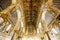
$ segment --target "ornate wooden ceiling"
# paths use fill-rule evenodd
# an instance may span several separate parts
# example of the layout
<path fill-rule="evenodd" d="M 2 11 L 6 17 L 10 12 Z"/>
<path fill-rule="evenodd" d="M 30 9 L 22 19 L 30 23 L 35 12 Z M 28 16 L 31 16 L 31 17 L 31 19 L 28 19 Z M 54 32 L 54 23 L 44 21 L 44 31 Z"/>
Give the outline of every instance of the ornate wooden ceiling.
<path fill-rule="evenodd" d="M 26 26 L 29 25 L 34 25 L 32 26 L 36 27 L 37 19 L 40 9 L 42 1 L 40 0 L 23 0 L 21 1 L 23 8 L 23 13 L 25 17 Z"/>
<path fill-rule="evenodd" d="M 11 39 L 13 38 L 13 40 L 17 40 L 17 38 L 22 35 L 22 36 L 26 36 L 26 33 L 27 33 L 27 36 L 33 36 L 34 34 L 36 34 L 36 35 L 38 34 L 39 36 L 44 36 L 44 35 L 47 35 L 48 40 L 51 40 L 49 36 L 49 32 L 52 30 L 52 28 L 54 28 L 54 26 L 53 25 L 57 26 L 55 24 L 56 21 L 57 19 L 60 20 L 60 18 L 59 18 L 60 16 L 59 15 L 60 15 L 60 10 L 58 8 L 60 8 L 60 5 L 59 4 L 60 4 L 60 1 L 59 0 L 12 0 L 10 2 L 12 4 L 7 6 L 7 5 L 5 5 L 3 8 L 2 4 L 0 4 L 1 8 L 0 9 L 2 8 L 2 10 L 0 11 L 0 17 L 7 20 L 4 20 L 4 23 L 3 26 L 5 26 L 6 23 L 9 22 L 9 24 L 12 24 L 13 27 L 11 27 L 10 29 L 6 31 L 6 29 L 7 27 L 4 27 L 2 28 L 2 32 L 4 30 L 4 33 L 6 33 L 6 35 L 8 35 L 11 36 Z M 49 14 L 51 16 L 52 14 L 53 20 L 49 24 L 47 27 L 46 24 L 44 17 L 45 16 L 46 8 L 49 13 L 46 13 Z M 17 14 L 16 14 L 18 17 L 17 17 L 17 21 L 15 25 L 12 23 L 12 21 L 10 20 L 10 16 L 11 18 L 13 17 L 13 13 L 15 12 L 16 13 L 17 10 Z M 41 34 L 40 31 L 39 27 L 37 26 L 38 24 L 41 23 L 40 28 L 42 24 L 42 28 L 41 29 L 43 28 L 43 30 Z M 24 22 L 25 25 L 23 25 L 23 23 L 21 23 L 21 21 Z M 2 0 L 0 0 L 0 3 L 2 3 Z M 22 24 L 24 27 L 21 27 L 21 24 Z M 24 15 L 20 17 L 20 15 Z M 43 38 L 41 38 L 45 40 L 45 39 L 44 39 L 45 37 Z M 14 18 L 15 18 L 15 15 L 14 15 Z M 57 1 L 59 2 L 57 3 Z M 12 19 L 13 21 L 15 21 Z M 30 35 L 30 33 L 32 34 Z M 13 35 L 14 37 L 12 37 Z M 23 30 L 24 30 L 24 33 Z M 43 35 L 40 35 L 43 34 Z M 13 12 L 12 11 L 13 10 Z M 12 1 L 12 2 L 11 2 Z M 7 3 L 6 4 L 7 4 Z M 59 5 L 59 6 L 58 5 Z M 15 10 L 14 10 L 15 9 Z M 49 13 L 50 13 L 50 14 Z M 43 18 L 42 17 L 43 17 Z M 15 23 L 15 22 L 14 23 Z M 25 30 L 24 30 L 25 29 Z M 35 33 L 36 32 L 36 33 Z"/>

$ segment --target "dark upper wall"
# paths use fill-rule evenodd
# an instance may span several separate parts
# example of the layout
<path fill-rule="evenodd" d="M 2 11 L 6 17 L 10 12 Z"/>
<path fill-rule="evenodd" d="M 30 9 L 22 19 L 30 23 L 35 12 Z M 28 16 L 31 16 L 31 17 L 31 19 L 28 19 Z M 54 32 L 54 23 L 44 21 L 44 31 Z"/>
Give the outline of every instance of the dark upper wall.
<path fill-rule="evenodd" d="M 59 10 L 60 8 L 60 0 L 53 0 L 53 2 L 54 6 L 58 8 Z"/>
<path fill-rule="evenodd" d="M 3 9 L 7 8 L 11 3 L 11 0 L 0 0 L 0 7 Z"/>

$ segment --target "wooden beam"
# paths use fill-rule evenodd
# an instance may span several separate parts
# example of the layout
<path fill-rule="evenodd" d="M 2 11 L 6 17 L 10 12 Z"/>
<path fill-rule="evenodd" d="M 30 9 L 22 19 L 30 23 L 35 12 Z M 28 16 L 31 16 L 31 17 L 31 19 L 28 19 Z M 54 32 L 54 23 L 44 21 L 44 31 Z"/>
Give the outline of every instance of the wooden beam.
<path fill-rule="evenodd" d="M 60 14 L 60 10 L 56 8 L 56 7 L 52 5 L 48 5 L 49 8 L 55 12 L 55 13 Z"/>
<path fill-rule="evenodd" d="M 19 0 L 12 0 L 12 4 L 17 4 L 17 1 Z"/>
<path fill-rule="evenodd" d="M 2 13 L 7 14 L 11 12 L 15 7 L 16 5 L 11 4 L 10 6 L 1 12 Z"/>
<path fill-rule="evenodd" d="M 52 2 L 54 0 L 48 0 L 48 8 L 52 10 L 57 14 L 52 21 L 48 26 L 48 29 L 52 30 L 51 29 L 52 27 L 51 26 L 56 20 L 56 19 L 60 14 L 60 10 L 55 7 Z"/>

